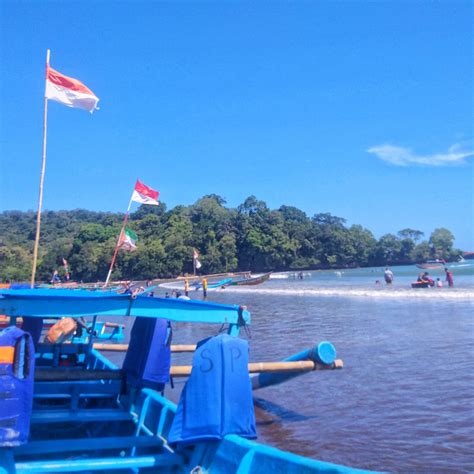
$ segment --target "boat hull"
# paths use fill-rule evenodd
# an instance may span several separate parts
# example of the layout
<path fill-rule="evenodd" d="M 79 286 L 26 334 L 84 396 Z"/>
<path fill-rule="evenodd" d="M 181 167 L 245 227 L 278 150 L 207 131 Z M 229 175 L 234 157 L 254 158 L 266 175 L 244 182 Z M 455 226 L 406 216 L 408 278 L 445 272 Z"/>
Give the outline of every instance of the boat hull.
<path fill-rule="evenodd" d="M 232 281 L 230 284 L 232 286 L 252 286 L 261 284 L 268 280 L 270 278 L 271 272 L 266 274 L 257 277 L 239 280 Z"/>
<path fill-rule="evenodd" d="M 131 404 L 130 398 L 122 393 L 121 373 L 117 367 L 96 350 L 92 350 L 88 365 L 91 374 L 90 378 L 77 379 L 86 375 L 86 371 L 77 371 L 61 380 L 53 380 L 62 372 L 57 369 L 50 371 L 44 369 L 41 381 L 36 380 L 31 434 L 28 443 L 8 451 L 13 455 L 12 462 L 18 474 L 34 472 L 104 472 L 108 473 L 125 472 L 157 472 L 168 474 L 191 472 L 195 466 L 200 465 L 202 472 L 254 474 L 264 472 L 288 472 L 306 474 L 353 474 L 369 472 L 300 456 L 233 435 L 227 435 L 221 440 L 195 443 L 186 446 L 170 445 L 167 441 L 176 412 L 177 406 L 153 389 L 142 389 Z M 92 378 L 97 373 L 108 374 L 108 378 Z"/>

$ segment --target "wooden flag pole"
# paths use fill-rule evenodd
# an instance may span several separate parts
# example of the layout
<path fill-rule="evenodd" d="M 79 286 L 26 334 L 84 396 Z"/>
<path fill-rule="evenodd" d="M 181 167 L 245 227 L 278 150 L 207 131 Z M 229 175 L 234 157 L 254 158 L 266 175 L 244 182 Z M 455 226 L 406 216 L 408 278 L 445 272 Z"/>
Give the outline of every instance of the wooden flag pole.
<path fill-rule="evenodd" d="M 43 137 L 42 165 L 41 170 L 39 192 L 38 208 L 37 212 L 36 233 L 34 247 L 33 258 L 32 273 L 30 286 L 34 289 L 36 272 L 38 252 L 40 234 L 41 216 L 43 192 L 43 188 L 46 160 L 47 131 L 47 121 L 48 101 L 45 91 L 44 104 L 44 114 Z M 50 51 L 48 48 L 46 58 L 46 66 L 45 85 L 47 78 L 47 73 L 50 60 Z"/>
<path fill-rule="evenodd" d="M 128 218 L 132 203 L 133 197 L 133 192 L 125 215 L 124 220 L 114 252 L 109 270 L 105 283 L 103 287 L 104 288 L 106 288 L 110 280 L 115 262 L 118 252 L 122 237 L 123 234 L 125 230 L 125 228 Z"/>

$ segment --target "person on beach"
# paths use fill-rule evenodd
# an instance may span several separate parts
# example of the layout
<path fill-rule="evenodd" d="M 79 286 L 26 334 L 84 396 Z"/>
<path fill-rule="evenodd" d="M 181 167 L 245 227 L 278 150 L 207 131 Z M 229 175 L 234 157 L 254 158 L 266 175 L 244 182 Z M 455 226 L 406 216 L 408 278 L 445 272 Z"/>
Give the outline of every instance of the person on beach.
<path fill-rule="evenodd" d="M 440 278 L 437 278 L 436 283 L 436 287 L 443 287 L 443 283 Z"/>
<path fill-rule="evenodd" d="M 451 271 L 449 271 L 449 269 L 445 267 L 446 279 L 447 282 L 449 287 L 453 287 L 454 286 L 453 275 Z"/>
<path fill-rule="evenodd" d="M 202 280 L 203 296 L 205 298 L 207 298 L 207 291 L 208 285 L 207 278 L 204 277 Z"/>
<path fill-rule="evenodd" d="M 51 284 L 53 284 L 60 283 L 61 281 L 60 276 L 59 278 L 58 270 L 54 270 L 53 275 L 51 280 Z"/>
<path fill-rule="evenodd" d="M 146 286 L 147 288 L 151 286 L 152 286 L 153 281 L 152 280 L 148 280 L 146 284 Z M 154 297 L 154 291 L 149 291 L 148 294 L 149 297 Z"/>
<path fill-rule="evenodd" d="M 189 283 L 187 275 L 185 278 L 184 288 L 185 296 L 188 297 L 189 291 Z"/>
<path fill-rule="evenodd" d="M 424 272 L 420 274 L 417 281 L 424 283 L 428 283 L 430 286 L 434 286 L 434 280 L 431 279 L 428 272 Z"/>
<path fill-rule="evenodd" d="M 392 284 L 394 276 L 392 271 L 387 267 L 386 266 L 384 273 L 384 278 L 387 285 L 388 285 Z"/>

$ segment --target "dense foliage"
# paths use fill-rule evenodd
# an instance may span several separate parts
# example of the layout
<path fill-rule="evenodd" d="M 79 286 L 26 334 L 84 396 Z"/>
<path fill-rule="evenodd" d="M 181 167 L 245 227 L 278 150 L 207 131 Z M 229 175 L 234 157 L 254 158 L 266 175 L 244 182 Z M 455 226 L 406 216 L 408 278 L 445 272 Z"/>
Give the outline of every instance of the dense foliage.
<path fill-rule="evenodd" d="M 165 203 L 158 206 L 142 206 L 130 216 L 128 226 L 138 234 L 138 249 L 133 252 L 120 251 L 113 275 L 115 279 L 142 279 L 174 276 L 192 271 L 193 247 L 199 250 L 203 274 L 239 270 L 266 271 L 406 264 L 431 258 L 455 259 L 462 252 L 453 248 L 454 236 L 445 228 L 434 229 L 428 241 L 421 241 L 424 233 L 413 229 L 402 229 L 397 235 L 387 234 L 377 240 L 370 231 L 359 225 L 346 226 L 345 219 L 326 213 L 317 214 L 311 218 L 295 207 L 282 206 L 277 210 L 270 210 L 265 203 L 251 196 L 235 209 L 226 208 L 224 198 L 208 194 L 191 206 L 178 206 L 167 212 Z M 43 212 L 42 223 L 38 280 L 50 280 L 53 269 L 58 269 L 61 275 L 63 257 L 69 262 L 73 280 L 94 281 L 105 279 L 123 219 L 123 214 L 74 210 L 70 211 Z M 7 211 L 0 214 L 0 279 L 26 280 L 30 277 L 36 217 L 34 212 Z"/>

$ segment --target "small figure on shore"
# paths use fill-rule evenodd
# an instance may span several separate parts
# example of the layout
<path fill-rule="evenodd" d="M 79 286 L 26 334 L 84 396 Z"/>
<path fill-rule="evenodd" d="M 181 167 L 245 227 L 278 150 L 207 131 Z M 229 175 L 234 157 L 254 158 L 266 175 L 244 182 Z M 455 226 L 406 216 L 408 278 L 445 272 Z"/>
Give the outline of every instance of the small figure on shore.
<path fill-rule="evenodd" d="M 440 278 L 437 278 L 436 283 L 436 287 L 443 287 L 443 283 Z"/>
<path fill-rule="evenodd" d="M 186 295 L 182 295 L 181 292 L 177 292 L 176 294 L 176 298 L 178 299 L 185 300 L 190 300 L 190 298 Z"/>
<path fill-rule="evenodd" d="M 189 283 L 187 275 L 185 278 L 184 288 L 185 296 L 188 297 L 189 291 Z"/>
<path fill-rule="evenodd" d="M 386 266 L 384 273 L 384 278 L 387 285 L 388 285 L 392 284 L 394 276 L 393 272 L 387 267 Z"/>
<path fill-rule="evenodd" d="M 151 280 L 147 280 L 146 285 L 147 288 L 151 286 L 152 286 L 153 281 Z M 148 294 L 149 297 L 154 297 L 154 291 L 149 291 Z"/>
<path fill-rule="evenodd" d="M 62 261 L 63 261 L 63 265 L 65 274 L 64 279 L 65 277 L 66 282 L 70 280 L 70 276 L 69 265 L 66 259 L 63 258 Z"/>
<path fill-rule="evenodd" d="M 380 280 L 376 280 L 375 283 L 376 286 L 380 286 L 381 284 Z"/>
<path fill-rule="evenodd" d="M 208 284 L 207 279 L 205 276 L 202 280 L 203 296 L 205 298 L 207 298 L 207 292 Z"/>
<path fill-rule="evenodd" d="M 303 277 L 303 273 L 301 270 L 298 274 L 298 279 L 303 280 L 304 276 Z"/>
<path fill-rule="evenodd" d="M 453 287 L 454 285 L 453 275 L 451 271 L 446 267 L 445 266 L 446 280 L 448 283 L 449 288 L 450 287 Z"/>
<path fill-rule="evenodd" d="M 51 284 L 53 284 L 60 283 L 61 281 L 60 276 L 59 278 L 58 270 L 54 270 L 53 275 L 51 280 Z"/>
<path fill-rule="evenodd" d="M 170 296 L 168 292 L 165 293 L 165 298 L 168 298 L 166 299 L 170 298 Z"/>

